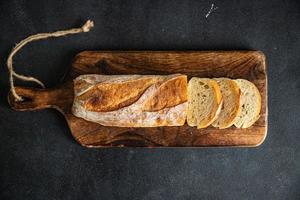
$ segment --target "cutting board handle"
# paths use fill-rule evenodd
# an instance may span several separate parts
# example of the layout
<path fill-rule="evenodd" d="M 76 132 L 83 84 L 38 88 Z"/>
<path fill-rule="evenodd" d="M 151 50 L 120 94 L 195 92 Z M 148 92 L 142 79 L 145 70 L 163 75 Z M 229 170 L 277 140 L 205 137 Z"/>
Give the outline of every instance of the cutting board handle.
<path fill-rule="evenodd" d="M 42 89 L 26 87 L 18 87 L 16 86 L 15 88 L 18 95 L 19 95 L 25 100 L 21 101 L 16 101 L 10 90 L 8 97 L 8 101 L 11 107 L 15 110 L 20 111 L 24 111 L 37 110 L 46 108 L 55 107 L 59 106 L 59 99 L 61 99 L 62 95 L 62 94 L 59 89 Z"/>

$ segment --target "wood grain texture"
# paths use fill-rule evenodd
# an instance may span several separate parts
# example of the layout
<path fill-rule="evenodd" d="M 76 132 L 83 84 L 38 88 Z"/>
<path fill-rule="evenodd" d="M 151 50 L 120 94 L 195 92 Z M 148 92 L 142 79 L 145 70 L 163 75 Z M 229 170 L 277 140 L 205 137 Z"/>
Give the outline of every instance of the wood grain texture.
<path fill-rule="evenodd" d="M 267 79 L 265 57 L 260 51 L 187 51 L 183 52 L 169 51 L 93 51 L 95 52 L 86 51 L 77 55 L 73 61 L 71 70 L 65 84 L 53 89 L 42 89 L 17 87 L 17 92 L 28 100 L 21 102 L 15 102 L 10 93 L 8 99 L 12 108 L 19 111 L 34 110 L 46 108 L 54 108 L 60 111 L 65 117 L 74 138 L 82 145 L 88 147 L 134 146 L 151 147 L 201 147 L 224 146 L 259 146 L 264 140 L 267 133 Z M 252 127 L 245 129 L 238 129 L 234 127 L 220 130 L 211 126 L 204 129 L 198 129 L 185 125 L 181 127 L 134 128 L 107 127 L 75 117 L 71 112 L 71 108 L 73 100 L 73 85 L 72 80 L 79 75 L 84 74 L 167 74 L 178 73 L 187 74 L 189 78 L 193 76 L 216 78 L 214 77 L 242 78 L 252 81 L 258 88 L 262 97 L 262 107 L 260 119 Z"/>

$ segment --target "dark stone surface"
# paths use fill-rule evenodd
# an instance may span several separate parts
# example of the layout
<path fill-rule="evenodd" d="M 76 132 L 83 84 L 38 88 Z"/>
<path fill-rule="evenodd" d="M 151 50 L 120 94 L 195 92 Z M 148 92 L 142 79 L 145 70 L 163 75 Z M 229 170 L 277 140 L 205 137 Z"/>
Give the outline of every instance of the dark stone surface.
<path fill-rule="evenodd" d="M 300 199 L 300 44 L 300 1 L 292 1 L 245 1 L 137 1 L 24 1 L 0 1 L 0 22 L 1 26 L 0 43 L 0 199 L 228 199 Z M 87 18 L 94 19 L 96 27 L 91 33 L 36 42 L 25 47 L 15 59 L 15 65 L 18 72 L 37 77 L 49 87 L 59 84 L 74 55 L 83 50 L 99 50 L 103 49 L 130 50 L 148 49 L 155 50 L 187 50 L 250 49 L 261 50 L 267 55 L 269 82 L 269 129 L 267 138 L 264 144 L 257 148 L 170 149 L 116 149 L 89 149 L 81 147 L 72 138 L 63 117 L 57 111 L 49 110 L 33 112 L 16 112 L 10 109 L 6 100 L 8 89 L 7 71 L 5 64 L 8 53 L 13 45 L 25 37 L 34 33 L 52 31 L 81 25 Z M 219 7 L 207 19 L 205 16 L 212 3 Z"/>

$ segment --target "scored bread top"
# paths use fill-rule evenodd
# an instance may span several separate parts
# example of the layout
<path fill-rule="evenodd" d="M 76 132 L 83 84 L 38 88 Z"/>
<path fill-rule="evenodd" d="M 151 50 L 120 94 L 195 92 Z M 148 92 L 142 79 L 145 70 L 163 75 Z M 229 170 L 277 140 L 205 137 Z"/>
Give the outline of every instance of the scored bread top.
<path fill-rule="evenodd" d="M 199 78 L 193 77 L 188 84 L 188 105 L 187 122 L 189 126 L 197 126 L 197 128 L 204 128 L 208 126 L 215 120 L 219 113 L 222 105 L 222 97 L 220 89 L 216 81 L 211 79 L 205 78 Z"/>
<path fill-rule="evenodd" d="M 239 88 L 236 82 L 228 78 L 217 78 L 214 80 L 216 80 L 220 87 L 222 95 L 223 100 L 223 104 L 220 113 L 218 117 L 213 123 L 212 125 L 221 129 L 227 128 L 233 125 L 235 118 L 239 115 L 240 111 L 240 99 L 241 93 Z"/>
<path fill-rule="evenodd" d="M 241 103 L 240 108 L 241 106 L 241 111 L 240 113 L 235 120 L 234 125 L 239 128 L 247 128 L 251 126 L 258 120 L 260 116 L 261 106 L 261 96 L 256 86 L 251 82 L 247 80 L 243 79 L 238 79 L 234 81 L 238 84 L 238 85 L 241 91 Z"/>
<path fill-rule="evenodd" d="M 86 110 L 100 112 L 106 112 L 116 110 L 122 107 L 127 106 L 135 102 L 144 92 L 149 86 L 155 83 L 159 83 L 159 79 L 153 78 L 144 78 L 140 79 L 132 80 L 121 83 L 98 83 L 84 93 L 78 96 L 78 100 L 85 102 L 84 107 Z M 75 89 L 78 86 L 75 81 Z"/>
<path fill-rule="evenodd" d="M 84 102 L 84 108 L 89 111 L 102 112 L 107 112 L 120 109 L 120 108 L 128 106 L 137 101 L 146 90 L 152 85 L 156 85 L 158 88 L 156 93 L 147 100 L 144 107 L 145 111 L 155 111 L 174 106 L 187 101 L 187 94 L 186 90 L 187 86 L 187 79 L 185 75 L 180 75 L 175 75 L 164 76 L 136 75 L 132 75 L 130 79 L 128 79 L 128 75 L 120 76 L 110 76 L 109 80 L 101 79 L 101 82 L 97 82 L 94 76 L 81 77 L 74 80 L 74 88 L 77 100 Z M 102 75 L 97 75 L 98 79 Z"/>
<path fill-rule="evenodd" d="M 187 78 L 185 75 L 182 75 L 171 78 L 160 85 L 156 92 L 148 99 L 144 105 L 143 109 L 146 111 L 156 111 L 160 110 L 164 108 L 172 107 L 179 104 L 187 101 Z"/>

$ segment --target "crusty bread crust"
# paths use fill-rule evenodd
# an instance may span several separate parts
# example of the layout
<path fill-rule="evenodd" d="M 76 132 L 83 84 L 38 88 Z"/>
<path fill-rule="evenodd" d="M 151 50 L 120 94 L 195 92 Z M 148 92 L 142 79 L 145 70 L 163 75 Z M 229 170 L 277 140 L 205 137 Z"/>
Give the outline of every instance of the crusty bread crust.
<path fill-rule="evenodd" d="M 184 75 L 180 75 L 182 76 L 177 76 L 166 81 L 162 83 L 154 94 L 148 99 L 144 105 L 143 109 L 146 111 L 156 111 L 175 106 L 179 104 L 183 103 L 187 101 L 187 77 Z"/>
<path fill-rule="evenodd" d="M 131 80 L 120 83 L 99 83 L 94 86 L 84 93 L 77 97 L 80 101 L 84 101 L 84 107 L 86 110 L 98 112 L 106 112 L 121 109 L 119 108 L 124 107 L 136 102 L 149 86 L 159 83 L 161 80 L 155 78 L 147 77 L 146 78 L 142 78 L 134 80 Z"/>
<path fill-rule="evenodd" d="M 74 100 L 72 110 L 73 114 L 78 117 L 107 126 L 134 127 L 179 126 L 185 124 L 187 103 L 187 76 L 178 74 L 163 76 L 139 75 L 124 75 L 116 76 L 97 75 L 93 74 L 91 75 L 85 75 L 77 77 L 74 81 Z M 173 95 L 171 98 L 169 95 Z"/>

